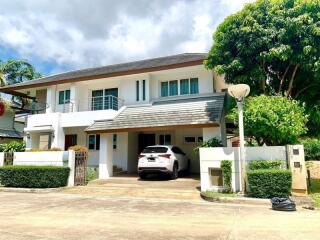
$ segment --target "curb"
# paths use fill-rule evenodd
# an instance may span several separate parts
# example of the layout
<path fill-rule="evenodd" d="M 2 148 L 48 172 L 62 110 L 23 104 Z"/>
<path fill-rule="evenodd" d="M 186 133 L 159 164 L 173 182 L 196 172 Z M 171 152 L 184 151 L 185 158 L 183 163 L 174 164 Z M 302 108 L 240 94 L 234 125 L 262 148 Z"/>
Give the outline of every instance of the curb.
<path fill-rule="evenodd" d="M 242 197 L 209 197 L 202 193 L 200 193 L 201 198 L 207 201 L 212 202 L 228 203 L 239 204 L 258 205 L 266 206 L 270 207 L 270 200 L 268 199 L 261 199 Z"/>
<path fill-rule="evenodd" d="M 22 188 L 4 187 L 0 187 L 0 192 L 6 192 L 23 193 L 47 193 L 58 192 L 68 188 L 68 187 L 50 188 Z"/>

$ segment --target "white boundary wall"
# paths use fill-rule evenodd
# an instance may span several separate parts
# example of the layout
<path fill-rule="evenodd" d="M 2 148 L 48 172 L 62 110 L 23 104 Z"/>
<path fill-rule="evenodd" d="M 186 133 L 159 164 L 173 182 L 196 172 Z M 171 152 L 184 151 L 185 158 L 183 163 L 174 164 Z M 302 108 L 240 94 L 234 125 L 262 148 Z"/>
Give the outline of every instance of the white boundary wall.
<path fill-rule="evenodd" d="M 4 165 L 4 153 L 2 152 L 0 152 L 0 167 Z"/>
<path fill-rule="evenodd" d="M 66 151 L 43 151 L 39 152 L 15 152 L 14 155 L 13 165 L 28 165 L 47 166 L 67 166 L 68 162 L 68 152 Z"/>
<path fill-rule="evenodd" d="M 209 174 L 210 173 L 209 169 L 216 168 L 220 168 L 221 160 L 232 160 L 232 189 L 237 192 L 240 187 L 239 179 L 240 159 L 240 147 L 217 147 L 215 148 L 200 148 L 200 164 L 201 186 L 201 191 L 212 190 L 218 190 L 219 188 L 211 185 L 211 182 Z M 245 155 L 246 161 L 259 160 L 281 160 L 286 161 L 287 159 L 285 146 L 271 146 L 269 147 L 245 147 Z"/>

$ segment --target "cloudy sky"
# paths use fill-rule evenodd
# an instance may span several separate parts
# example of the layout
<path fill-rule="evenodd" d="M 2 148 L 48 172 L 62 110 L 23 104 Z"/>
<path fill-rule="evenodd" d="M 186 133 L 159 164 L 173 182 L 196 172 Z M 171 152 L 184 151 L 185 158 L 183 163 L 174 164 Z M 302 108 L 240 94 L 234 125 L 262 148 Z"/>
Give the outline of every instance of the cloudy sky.
<path fill-rule="evenodd" d="M 0 0 L 0 59 L 16 58 L 29 60 L 40 72 L 46 75 L 81 68 L 104 65 L 186 52 L 207 52 L 212 44 L 211 36 L 218 24 L 227 16 L 240 10 L 248 0 L 90 0 Z"/>

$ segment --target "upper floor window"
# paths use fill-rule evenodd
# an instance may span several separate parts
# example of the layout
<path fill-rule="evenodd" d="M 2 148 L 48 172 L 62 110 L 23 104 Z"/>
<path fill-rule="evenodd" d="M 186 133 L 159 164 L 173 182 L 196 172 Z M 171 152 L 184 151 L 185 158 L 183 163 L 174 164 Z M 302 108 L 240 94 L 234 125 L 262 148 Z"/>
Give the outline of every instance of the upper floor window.
<path fill-rule="evenodd" d="M 139 88 L 140 88 L 139 84 L 140 86 L 139 81 L 136 81 L 136 101 L 139 101 L 139 97 L 140 93 Z"/>
<path fill-rule="evenodd" d="M 100 110 L 111 109 L 118 110 L 118 88 L 110 88 L 112 89 L 96 90 L 92 91 L 91 108 L 93 110 Z"/>
<path fill-rule="evenodd" d="M 144 101 L 146 100 L 146 80 L 141 80 L 143 81 L 138 80 L 137 82 L 136 80 L 136 101 L 140 101 L 141 98 L 143 102 Z M 142 91 L 142 98 L 140 95 L 140 83 L 141 81 Z"/>
<path fill-rule="evenodd" d="M 70 90 L 65 90 L 63 91 L 59 91 L 59 104 L 61 104 L 68 103 L 70 100 Z"/>
<path fill-rule="evenodd" d="M 180 95 L 193 94 L 197 94 L 199 93 L 199 89 L 198 78 L 189 78 L 191 79 L 186 79 L 167 81 L 161 82 L 161 97 L 173 96 Z"/>

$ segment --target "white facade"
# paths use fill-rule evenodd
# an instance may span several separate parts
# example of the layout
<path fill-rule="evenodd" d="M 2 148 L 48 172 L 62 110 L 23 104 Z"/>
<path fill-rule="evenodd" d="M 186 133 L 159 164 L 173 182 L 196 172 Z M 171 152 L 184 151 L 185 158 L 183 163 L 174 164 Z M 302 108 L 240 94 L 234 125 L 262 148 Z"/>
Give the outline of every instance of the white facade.
<path fill-rule="evenodd" d="M 136 74 L 68 83 L 35 88 L 27 90 L 36 95 L 45 89 L 46 95 L 41 94 L 42 101 L 46 101 L 47 107 L 44 113 L 29 115 L 27 122 L 27 127 L 25 127 L 27 148 L 59 148 L 66 150 L 68 136 L 79 145 L 89 146 L 89 135 L 83 130 L 98 120 L 112 120 L 127 106 L 132 106 L 144 104 L 151 104 L 155 101 L 180 98 L 180 79 L 198 78 L 198 94 L 182 95 L 185 97 L 198 95 L 202 96 L 209 95 L 224 88 L 224 84 L 216 81 L 223 81 L 223 79 L 215 77 L 212 71 L 206 70 L 203 65 L 191 66 L 140 74 Z M 100 177 L 105 178 L 112 176 L 112 164 L 129 172 L 135 172 L 137 167 L 138 145 L 139 134 L 146 134 L 150 133 L 155 135 L 155 143 L 159 143 L 159 135 L 168 133 L 171 137 L 171 144 L 176 145 L 183 149 L 191 160 L 191 172 L 199 172 L 200 167 L 198 154 L 193 149 L 200 144 L 200 140 L 207 140 L 213 137 L 217 137 L 225 143 L 225 125 L 220 127 L 175 129 L 169 131 L 165 129 L 148 132 L 125 132 L 110 134 L 100 134 L 100 147 L 95 146 L 89 150 L 89 166 L 99 167 Z M 93 94 L 95 90 L 104 90 L 107 89 L 117 89 L 117 102 L 119 106 L 106 108 L 102 110 L 95 110 L 96 98 Z M 178 95 L 174 96 L 161 97 L 161 81 L 178 80 Z M 59 97 L 69 95 L 71 99 L 64 103 L 59 104 Z M 192 143 L 185 143 L 185 137 L 195 137 L 196 141 Z M 112 98 L 105 100 L 102 104 L 110 104 Z M 46 145 L 43 139 L 48 139 Z"/>

